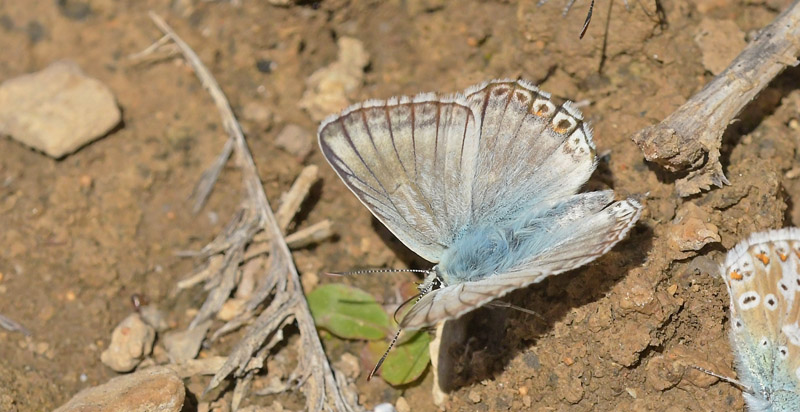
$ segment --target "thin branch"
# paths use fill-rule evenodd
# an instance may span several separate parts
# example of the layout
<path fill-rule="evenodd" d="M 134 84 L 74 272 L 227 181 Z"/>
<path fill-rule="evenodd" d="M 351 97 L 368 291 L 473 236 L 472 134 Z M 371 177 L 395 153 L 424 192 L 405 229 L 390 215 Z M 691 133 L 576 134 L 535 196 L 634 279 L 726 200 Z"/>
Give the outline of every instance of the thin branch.
<path fill-rule="evenodd" d="M 240 127 L 223 92 L 211 74 L 191 48 L 158 16 L 151 12 L 150 16 L 159 29 L 172 39 L 194 70 L 204 87 L 210 94 L 222 117 L 223 126 L 229 136 L 241 170 L 249 204 L 256 216 L 257 229 L 266 231 L 271 241 L 271 264 L 263 284 L 274 284 L 265 294 L 274 293 L 272 305 L 262 312 L 248 330 L 245 337 L 235 346 L 224 365 L 212 379 L 206 391 L 213 389 L 231 374 L 237 379 L 237 406 L 245 394 L 252 373 L 247 368 L 253 356 L 262 352 L 269 338 L 278 334 L 290 320 L 296 321 L 300 331 L 301 339 L 300 361 L 304 366 L 299 380 L 303 383 L 303 390 L 306 400 L 306 410 L 313 411 L 331 410 L 336 411 L 352 411 L 359 408 L 355 403 L 356 395 L 337 379 L 327 359 L 316 331 L 315 325 L 303 293 L 299 277 L 281 230 L 269 204 L 252 157 Z M 257 231 L 247 231 L 251 240 Z M 278 279 L 274 283 L 269 277 Z M 236 249 L 241 256 L 242 249 Z"/>
<path fill-rule="evenodd" d="M 278 226 L 282 233 L 285 233 L 288 226 L 308 194 L 313 183 L 317 180 L 318 172 L 318 167 L 315 165 L 309 165 L 304 168 L 282 201 L 275 215 Z"/>
<path fill-rule="evenodd" d="M 671 172 L 689 172 L 686 176 L 676 181 L 676 192 L 684 197 L 709 189 L 713 186 L 721 187 L 729 183 L 723 172 L 719 152 L 723 133 L 745 106 L 776 76 L 788 66 L 798 65 L 797 57 L 800 53 L 800 1 L 796 0 L 792 5 L 759 33 L 757 38 L 746 47 L 727 68 L 679 108 L 660 123 L 637 132 L 632 138 L 642 151 L 647 160 L 656 163 Z"/>
<path fill-rule="evenodd" d="M 31 336 L 31 332 L 19 323 L 1 314 L 0 315 L 0 327 L 12 332 L 17 331 L 22 333 L 27 336 Z"/>

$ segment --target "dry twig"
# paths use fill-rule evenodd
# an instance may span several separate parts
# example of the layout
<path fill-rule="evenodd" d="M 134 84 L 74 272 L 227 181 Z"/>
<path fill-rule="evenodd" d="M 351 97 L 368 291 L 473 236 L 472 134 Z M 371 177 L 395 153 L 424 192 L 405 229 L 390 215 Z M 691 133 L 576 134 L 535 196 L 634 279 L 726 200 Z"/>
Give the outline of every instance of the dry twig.
<path fill-rule="evenodd" d="M 639 146 L 647 160 L 658 164 L 672 172 L 689 172 L 686 176 L 676 180 L 676 192 L 684 197 L 710 189 L 712 185 L 720 187 L 729 183 L 723 172 L 719 159 L 722 135 L 735 116 L 776 76 L 788 66 L 798 65 L 797 57 L 800 53 L 800 1 L 796 0 L 792 5 L 759 33 L 757 38 L 750 43 L 727 68 L 679 108 L 660 123 L 637 132 L 633 137 L 634 142 Z"/>
<path fill-rule="evenodd" d="M 229 297 L 231 288 L 238 280 L 239 266 L 243 260 L 245 248 L 259 231 L 266 231 L 270 240 L 270 265 L 258 289 L 252 295 L 247 304 L 248 317 L 271 297 L 268 305 L 258 316 L 247 331 L 246 335 L 234 348 L 224 364 L 211 380 L 206 392 L 216 387 L 231 374 L 236 380 L 233 403 L 234 411 L 240 405 L 255 373 L 262 368 L 264 361 L 275 345 L 283 339 L 283 327 L 296 321 L 300 331 L 302 348 L 298 352 L 300 359 L 290 379 L 298 387 L 303 387 L 307 411 L 333 410 L 338 411 L 352 411 L 359 408 L 355 403 L 356 396 L 336 376 L 325 355 L 301 287 L 300 280 L 278 222 L 270 207 L 256 168 L 240 127 L 234 116 L 227 100 L 216 81 L 191 48 L 157 15 L 150 13 L 151 19 L 179 48 L 214 101 L 223 119 L 223 126 L 230 137 L 210 174 L 204 176 L 200 198 L 205 199 L 230 153 L 236 153 L 237 163 L 241 169 L 247 194 L 243 208 L 235 217 L 227 229 L 204 249 L 202 254 L 209 257 L 224 251 L 225 260 L 217 274 L 212 274 L 210 280 L 217 279 L 218 283 L 192 324 L 200 322 L 202 317 L 210 316 L 216 306 L 221 304 L 219 296 Z"/>

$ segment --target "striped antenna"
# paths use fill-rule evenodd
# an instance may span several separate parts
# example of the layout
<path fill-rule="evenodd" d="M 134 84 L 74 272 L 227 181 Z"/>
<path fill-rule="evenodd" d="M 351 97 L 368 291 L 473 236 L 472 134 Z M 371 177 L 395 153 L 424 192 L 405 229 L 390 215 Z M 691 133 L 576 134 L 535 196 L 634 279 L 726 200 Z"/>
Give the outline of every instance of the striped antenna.
<path fill-rule="evenodd" d="M 693 368 L 727 382 L 731 384 L 748 393 L 755 393 L 750 387 L 746 385 L 742 382 L 736 379 L 721 375 L 709 370 L 695 365 L 689 365 Z"/>
<path fill-rule="evenodd" d="M 391 341 L 388 347 L 380 359 L 376 364 L 373 369 L 369 374 L 366 381 L 369 381 L 376 373 L 385 360 L 388 354 L 395 344 L 396 343 L 400 333 L 401 333 L 402 329 L 399 329 Z"/>
<path fill-rule="evenodd" d="M 594 2 L 594 0 L 592 0 L 582 29 L 579 36 L 579 40 L 583 38 L 587 30 L 592 17 Z"/>
<path fill-rule="evenodd" d="M 363 269 L 365 270 L 360 270 L 341 272 L 326 272 L 326 275 L 333 276 L 340 276 L 359 275 L 364 274 L 387 273 L 402 273 L 404 272 L 430 274 L 431 270 L 409 269 Z"/>

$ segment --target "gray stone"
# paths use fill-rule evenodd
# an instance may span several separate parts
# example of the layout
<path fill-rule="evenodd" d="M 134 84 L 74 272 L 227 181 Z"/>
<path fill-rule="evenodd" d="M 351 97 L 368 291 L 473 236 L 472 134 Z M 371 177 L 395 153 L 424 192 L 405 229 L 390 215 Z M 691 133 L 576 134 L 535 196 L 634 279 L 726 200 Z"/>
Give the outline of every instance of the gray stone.
<path fill-rule="evenodd" d="M 163 342 L 168 354 L 169 359 L 175 363 L 185 362 L 195 358 L 198 354 L 206 334 L 212 323 L 210 320 L 200 324 L 194 328 L 181 331 L 168 332 L 164 337 Z"/>
<path fill-rule="evenodd" d="M 94 387 L 85 389 L 77 394 L 66 404 L 55 410 L 56 412 L 177 412 L 182 409 L 185 398 L 185 387 L 179 376 L 169 368 L 163 367 L 154 367 L 114 378 L 104 384 Z"/>
<path fill-rule="evenodd" d="M 0 85 L 0 134 L 6 134 L 17 140 L 54 158 L 60 158 L 75 151 L 86 144 L 104 135 L 120 122 L 121 114 L 111 90 L 98 80 L 87 77 L 75 63 L 70 61 L 57 61 L 41 71 L 7 80 Z"/>

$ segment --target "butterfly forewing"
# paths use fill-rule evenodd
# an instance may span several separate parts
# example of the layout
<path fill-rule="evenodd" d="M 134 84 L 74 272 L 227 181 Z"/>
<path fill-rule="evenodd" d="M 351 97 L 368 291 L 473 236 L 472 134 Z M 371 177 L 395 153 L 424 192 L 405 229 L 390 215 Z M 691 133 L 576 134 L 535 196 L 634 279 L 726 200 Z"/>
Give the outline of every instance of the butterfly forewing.
<path fill-rule="evenodd" d="M 413 100 L 405 98 L 383 102 L 375 101 L 349 109 L 339 116 L 328 119 L 320 127 L 319 138 L 323 153 L 339 176 L 376 217 L 413 251 L 431 262 L 438 262 L 442 252 L 451 243 L 457 230 L 464 226 L 469 218 L 471 185 L 475 174 L 474 163 L 479 129 L 473 112 L 462 98 L 438 98 L 432 95 L 421 95 Z"/>
<path fill-rule="evenodd" d="M 753 392 L 744 394 L 752 411 L 766 405 L 776 410 L 800 410 L 800 334 L 798 300 L 800 289 L 800 230 L 792 228 L 754 234 L 729 251 L 721 271 L 730 295 L 731 327 L 731 339 L 737 359 L 737 371 L 741 379 Z"/>
<path fill-rule="evenodd" d="M 466 90 L 466 99 L 481 119 L 481 137 L 476 168 L 486 173 L 477 174 L 473 189 L 473 220 L 482 222 L 505 219 L 517 212 L 574 194 L 588 179 L 595 167 L 594 147 L 588 126 L 583 122 L 579 113 L 568 105 L 560 107 L 551 102 L 548 94 L 540 91 L 533 85 L 522 81 L 495 81 Z"/>

